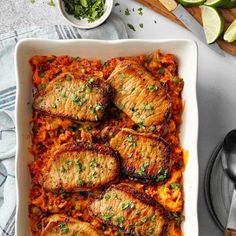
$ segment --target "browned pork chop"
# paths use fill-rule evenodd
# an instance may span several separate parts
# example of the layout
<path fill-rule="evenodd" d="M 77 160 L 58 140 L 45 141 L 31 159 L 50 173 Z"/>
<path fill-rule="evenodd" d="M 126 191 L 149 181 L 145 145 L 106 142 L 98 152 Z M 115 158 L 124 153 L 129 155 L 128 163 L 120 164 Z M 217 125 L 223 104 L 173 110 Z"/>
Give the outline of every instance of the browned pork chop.
<path fill-rule="evenodd" d="M 168 213 L 164 208 L 151 198 L 144 194 L 139 192 L 133 188 L 123 184 L 121 184 L 116 186 L 114 185 L 107 189 L 100 198 L 93 201 L 89 207 L 90 214 L 97 219 L 102 222 L 111 226 L 116 227 L 121 230 L 128 235 L 137 235 L 142 236 L 149 235 L 153 235 L 157 236 L 162 235 L 166 232 L 168 224 Z"/>
<path fill-rule="evenodd" d="M 171 104 L 168 97 L 166 89 L 162 86 L 160 82 L 152 77 L 144 68 L 137 63 L 133 61 L 124 60 L 119 63 L 108 79 L 108 83 L 110 84 L 114 91 L 113 101 L 116 106 L 124 112 L 136 123 L 144 126 L 148 126 L 157 125 L 162 123 L 169 118 L 170 114 Z"/>
<path fill-rule="evenodd" d="M 111 148 L 100 145 L 88 143 L 78 143 L 75 145 L 68 145 L 61 148 L 49 161 L 42 181 L 42 185 L 46 190 L 54 192 L 60 190 L 77 192 L 78 191 L 86 191 L 95 189 L 103 187 L 118 180 L 120 169 L 120 164 L 115 152 Z"/>
<path fill-rule="evenodd" d="M 83 236 L 98 236 L 100 235 L 89 223 L 78 220 L 67 216 L 62 214 L 55 214 L 48 217 L 44 218 L 43 217 L 42 223 L 43 227 L 42 229 L 41 236 L 54 236 L 59 235 L 76 236 L 74 235 Z"/>
<path fill-rule="evenodd" d="M 101 80 L 102 79 L 89 78 L 79 75 L 65 73 L 60 75 L 49 83 L 44 93 L 35 98 L 33 105 L 34 109 L 45 113 L 51 115 L 68 118 L 75 120 L 82 121 L 97 121 L 101 120 L 110 101 L 110 97 L 111 93 L 110 86 L 106 82 Z"/>
<path fill-rule="evenodd" d="M 122 168 L 123 172 L 127 175 L 137 178 L 147 180 L 153 180 L 158 182 L 163 180 L 168 177 L 170 157 L 171 155 L 171 149 L 169 144 L 161 138 L 153 134 L 139 133 L 131 129 L 124 128 L 122 129 L 107 127 L 102 131 L 102 135 L 106 137 L 109 141 L 111 147 L 115 150 L 119 152 L 121 158 Z"/>

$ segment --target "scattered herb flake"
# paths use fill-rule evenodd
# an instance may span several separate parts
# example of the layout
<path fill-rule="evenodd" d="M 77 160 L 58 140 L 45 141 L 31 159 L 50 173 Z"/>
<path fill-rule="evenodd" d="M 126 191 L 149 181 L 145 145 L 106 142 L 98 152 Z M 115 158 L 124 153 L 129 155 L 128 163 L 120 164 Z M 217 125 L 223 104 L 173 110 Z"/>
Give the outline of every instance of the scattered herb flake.
<path fill-rule="evenodd" d="M 164 75 L 165 71 L 164 67 L 163 69 L 162 67 L 159 71 L 159 74 Z"/>
<path fill-rule="evenodd" d="M 120 5 L 119 3 L 115 3 L 114 7 L 115 6 L 116 7 Z"/>
<path fill-rule="evenodd" d="M 41 77 L 39 78 L 43 78 L 45 74 L 46 73 L 42 71 L 42 73 L 41 71 L 39 76 Z"/>
<path fill-rule="evenodd" d="M 133 25 L 128 23 L 127 25 L 131 30 L 136 31 Z"/>
<path fill-rule="evenodd" d="M 127 8 L 126 7 L 125 14 L 127 16 L 131 15 L 130 14 L 130 10 Z"/>
<path fill-rule="evenodd" d="M 118 224 L 123 223 L 125 219 L 124 218 L 123 216 L 119 216 L 115 218 L 115 222 Z"/>
<path fill-rule="evenodd" d="M 107 194 L 104 196 L 106 201 L 107 200 L 108 200 L 112 197 L 108 194 Z"/>
<path fill-rule="evenodd" d="M 144 24 L 143 26 L 143 23 L 141 23 L 139 24 L 140 28 L 143 28 Z"/>
<path fill-rule="evenodd" d="M 66 170 L 64 166 L 62 165 L 60 168 L 60 172 L 62 173 L 66 173 Z"/>
<path fill-rule="evenodd" d="M 149 91 L 156 91 L 158 89 L 157 85 L 149 85 L 148 88 Z"/>
<path fill-rule="evenodd" d="M 68 74 L 65 79 L 68 81 L 71 81 L 72 79 Z"/>
<path fill-rule="evenodd" d="M 125 78 L 126 76 L 126 74 L 125 73 L 121 73 L 119 76 L 119 78 Z"/>
<path fill-rule="evenodd" d="M 78 177 L 77 181 L 79 185 L 80 184 L 82 187 L 84 185 L 84 181 L 80 178 L 82 177 Z"/>
<path fill-rule="evenodd" d="M 143 9 L 144 8 L 140 8 L 138 9 L 138 13 L 141 17 L 143 15 L 143 11 L 142 13 Z"/>
<path fill-rule="evenodd" d="M 110 221 L 113 216 L 113 214 L 102 214 L 102 218 L 106 221 Z"/>
<path fill-rule="evenodd" d="M 48 3 L 49 6 L 51 6 L 55 7 L 55 4 L 53 0 L 50 0 Z"/>
<path fill-rule="evenodd" d="M 181 188 L 181 184 L 179 183 L 171 183 L 170 187 L 171 185 L 171 188 L 176 189 L 180 189 Z"/>
<path fill-rule="evenodd" d="M 156 180 L 157 182 L 165 180 L 168 176 L 168 170 L 167 169 L 165 170 L 161 169 L 158 171 L 158 175 Z"/>
<path fill-rule="evenodd" d="M 129 209 L 133 209 L 134 207 L 134 203 L 132 201 L 128 201 L 130 202 L 122 203 L 121 208 L 122 210 Z"/>
<path fill-rule="evenodd" d="M 90 166 L 93 167 L 97 167 L 97 163 L 95 159 L 95 158 L 90 162 Z"/>

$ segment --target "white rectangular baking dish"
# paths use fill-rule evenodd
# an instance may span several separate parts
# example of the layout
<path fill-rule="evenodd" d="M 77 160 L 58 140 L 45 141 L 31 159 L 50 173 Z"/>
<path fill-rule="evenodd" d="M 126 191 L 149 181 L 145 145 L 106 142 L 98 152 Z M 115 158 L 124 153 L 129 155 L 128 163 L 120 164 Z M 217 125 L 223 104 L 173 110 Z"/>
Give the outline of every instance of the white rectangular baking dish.
<path fill-rule="evenodd" d="M 179 74 L 184 80 L 183 100 L 186 102 L 183 117 L 183 123 L 181 129 L 181 142 L 183 147 L 189 151 L 188 162 L 184 176 L 184 184 L 185 206 L 184 212 L 186 219 L 183 225 L 183 229 L 184 235 L 198 236 L 197 200 L 198 194 L 198 164 L 197 149 L 198 127 L 198 113 L 196 93 L 197 63 L 197 46 L 193 41 L 187 40 L 129 40 L 109 41 L 87 40 L 83 39 L 75 40 L 62 40 L 26 39 L 21 41 L 17 44 L 15 56 L 15 62 L 17 81 L 16 121 L 17 139 L 16 164 L 17 198 L 16 229 L 16 236 L 23 236 L 31 235 L 30 230 L 28 216 L 29 190 L 30 190 L 31 180 L 28 169 L 28 165 L 32 158 L 27 150 L 31 143 L 30 136 L 31 127 L 29 123 L 32 113 L 32 84 L 31 80 L 32 72 L 29 63 L 29 59 L 35 55 L 63 55 L 78 56 L 88 58 L 106 60 L 113 57 L 138 55 L 154 51 L 158 48 L 164 53 L 172 53 L 176 55 L 179 66 Z"/>

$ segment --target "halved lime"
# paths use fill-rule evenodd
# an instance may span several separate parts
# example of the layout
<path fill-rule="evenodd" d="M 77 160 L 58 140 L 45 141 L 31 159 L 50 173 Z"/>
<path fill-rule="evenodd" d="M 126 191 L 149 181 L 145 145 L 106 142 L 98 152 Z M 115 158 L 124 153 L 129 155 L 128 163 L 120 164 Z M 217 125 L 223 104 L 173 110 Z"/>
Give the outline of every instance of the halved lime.
<path fill-rule="evenodd" d="M 229 0 L 229 2 L 227 3 L 222 5 L 222 8 L 232 8 L 236 7 L 236 0 Z"/>
<path fill-rule="evenodd" d="M 228 28 L 225 33 L 223 39 L 224 37 L 224 40 L 230 43 L 235 41 L 236 39 L 236 18 L 233 22 Z"/>
<path fill-rule="evenodd" d="M 229 0 L 208 0 L 203 4 L 205 5 L 215 7 L 220 7 L 229 3 L 231 1 Z"/>
<path fill-rule="evenodd" d="M 189 7 L 202 5 L 206 0 L 177 0 L 184 6 Z"/>
<path fill-rule="evenodd" d="M 224 21 L 220 14 L 219 13 L 215 8 L 203 5 L 204 6 L 200 6 L 202 15 L 203 26 L 205 33 L 206 39 L 208 44 L 214 43 L 219 37 L 222 34 L 224 26 Z"/>

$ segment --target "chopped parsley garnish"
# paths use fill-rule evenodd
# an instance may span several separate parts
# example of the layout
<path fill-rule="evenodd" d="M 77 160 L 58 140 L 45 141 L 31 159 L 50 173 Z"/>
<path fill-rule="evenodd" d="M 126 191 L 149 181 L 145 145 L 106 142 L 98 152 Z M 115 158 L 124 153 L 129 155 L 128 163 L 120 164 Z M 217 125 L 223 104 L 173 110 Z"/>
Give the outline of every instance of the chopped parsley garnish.
<path fill-rule="evenodd" d="M 105 0 L 92 0 L 94 1 L 88 0 L 79 0 L 81 1 L 75 0 L 62 0 L 64 1 L 65 9 L 68 14 L 74 15 L 74 17 L 80 20 L 81 19 L 87 18 L 88 22 L 92 22 L 99 18 L 104 14 L 105 10 L 104 6 L 105 2 Z"/>
<path fill-rule="evenodd" d="M 171 214 L 174 219 L 177 223 L 177 227 L 178 226 L 182 223 L 183 220 L 184 222 L 185 218 L 183 215 L 179 214 L 176 212 L 172 212 Z"/>
<path fill-rule="evenodd" d="M 49 6 L 51 6 L 55 7 L 56 6 L 53 0 L 50 0 L 48 3 Z"/>
<path fill-rule="evenodd" d="M 90 166 L 93 167 L 97 167 L 97 163 L 95 159 L 95 158 L 90 162 Z"/>
<path fill-rule="evenodd" d="M 66 173 L 66 170 L 64 166 L 62 165 L 60 168 L 60 172 L 62 173 Z"/>
<path fill-rule="evenodd" d="M 73 93 L 71 96 L 71 100 L 77 104 L 77 105 L 81 107 L 85 104 L 83 103 L 86 103 L 87 99 L 83 98 L 86 96 L 82 95 L 79 97 L 75 94 Z"/>
<path fill-rule="evenodd" d="M 110 210 L 112 207 L 113 206 L 108 206 L 107 205 L 106 210 Z"/>
<path fill-rule="evenodd" d="M 80 184 L 82 187 L 84 185 L 84 181 L 80 178 L 82 177 L 78 177 L 77 181 L 79 185 Z"/>
<path fill-rule="evenodd" d="M 142 217 L 141 220 L 142 223 L 144 223 L 148 220 L 147 219 L 146 217 Z"/>
<path fill-rule="evenodd" d="M 142 16 L 143 14 L 142 10 L 143 11 L 142 7 L 141 9 L 140 7 L 138 10 L 139 13 L 138 14 Z"/>
<path fill-rule="evenodd" d="M 151 217 L 151 221 L 155 221 L 156 217 L 156 215 L 154 213 Z"/>
<path fill-rule="evenodd" d="M 98 111 L 103 109 L 103 108 L 102 104 L 98 103 L 97 103 L 95 107 L 95 110 Z"/>
<path fill-rule="evenodd" d="M 179 183 L 171 183 L 170 187 L 171 185 L 171 188 L 176 189 L 180 189 L 181 188 L 181 184 Z"/>
<path fill-rule="evenodd" d="M 154 231 L 154 229 L 150 227 L 149 227 L 147 231 L 147 234 L 148 236 L 153 235 Z"/>
<path fill-rule="evenodd" d="M 126 74 L 125 73 L 121 73 L 119 76 L 119 78 L 125 78 L 126 76 Z"/>
<path fill-rule="evenodd" d="M 108 200 L 112 197 L 108 194 L 107 194 L 104 196 L 106 201 L 107 200 Z"/>
<path fill-rule="evenodd" d="M 156 127 L 155 126 L 151 126 L 150 128 L 150 132 L 154 132 L 156 129 Z"/>
<path fill-rule="evenodd" d="M 158 89 L 157 85 L 149 85 L 148 88 L 149 91 L 156 91 Z"/>
<path fill-rule="evenodd" d="M 102 218 L 106 221 L 110 221 L 110 220 L 113 216 L 113 214 L 102 214 Z"/>
<path fill-rule="evenodd" d="M 132 92 L 136 89 L 134 88 L 132 88 L 131 91 Z"/>
<path fill-rule="evenodd" d="M 68 74 L 65 79 L 68 81 L 71 81 L 72 79 Z"/>
<path fill-rule="evenodd" d="M 58 222 L 58 226 L 61 230 L 61 234 L 59 235 L 67 234 L 69 232 L 69 228 L 68 228 L 66 223 L 62 222 L 60 222 L 59 224 Z"/>
<path fill-rule="evenodd" d="M 43 78 L 45 74 L 45 72 L 40 72 L 40 76 L 39 74 L 40 78 Z"/>
<path fill-rule="evenodd" d="M 74 162 L 73 164 L 73 161 L 69 160 L 66 160 L 66 165 L 71 166 L 73 166 Z"/>
<path fill-rule="evenodd" d="M 115 3 L 114 7 L 115 5 L 115 7 L 121 5 L 119 3 Z"/>
<path fill-rule="evenodd" d="M 150 164 L 149 160 L 148 162 L 147 160 L 140 168 L 139 173 L 140 175 L 144 175 L 146 173 L 146 169 Z"/>
<path fill-rule="evenodd" d="M 167 169 L 165 170 L 161 169 L 158 171 L 158 175 L 156 180 L 157 182 L 165 180 L 168 176 L 168 170 Z"/>
<path fill-rule="evenodd" d="M 134 139 L 132 134 L 129 134 L 126 138 L 126 140 L 129 144 L 130 148 L 131 147 L 137 146 L 136 140 Z"/>
<path fill-rule="evenodd" d="M 65 92 L 61 92 L 60 94 L 62 98 L 65 98 L 66 96 Z"/>
<path fill-rule="evenodd" d="M 128 201 L 130 202 L 122 203 L 121 208 L 122 210 L 129 209 L 133 209 L 134 207 L 134 203 L 132 201 Z"/>
<path fill-rule="evenodd" d="M 165 73 L 165 69 L 163 68 L 162 67 L 159 71 L 159 74 L 163 75 Z"/>
<path fill-rule="evenodd" d="M 41 83 L 41 87 L 42 91 L 45 91 L 46 87 L 46 84 L 43 83 L 42 85 Z"/>
<path fill-rule="evenodd" d="M 149 110 L 153 110 L 154 108 L 155 107 L 149 104 L 148 104 L 144 106 L 144 110 L 148 111 Z"/>
<path fill-rule="evenodd" d="M 138 121 L 137 125 L 138 123 L 138 126 L 140 129 L 145 128 L 144 123 L 145 119 L 143 118 L 142 118 Z"/>
<path fill-rule="evenodd" d="M 183 81 L 183 79 L 181 78 L 172 77 L 172 82 L 177 83 L 182 83 Z"/>
<path fill-rule="evenodd" d="M 136 31 L 133 25 L 128 23 L 127 25 L 131 30 Z"/>
<path fill-rule="evenodd" d="M 53 227 L 52 230 L 53 233 L 56 233 L 57 231 L 57 227 Z"/>
<path fill-rule="evenodd" d="M 141 23 L 139 24 L 140 28 L 143 28 L 144 24 L 143 26 L 143 23 Z"/>
<path fill-rule="evenodd" d="M 125 14 L 127 16 L 131 15 L 130 14 L 130 10 L 127 8 L 126 7 Z"/>
<path fill-rule="evenodd" d="M 94 176 L 94 178 L 97 174 L 98 173 L 94 170 L 92 170 L 92 176 Z"/>
<path fill-rule="evenodd" d="M 124 104 L 123 105 L 120 101 L 119 103 L 118 106 L 119 109 L 123 109 L 125 107 Z"/>
<path fill-rule="evenodd" d="M 129 159 L 130 158 L 133 156 L 133 153 L 130 153 L 127 155 Z"/>
<path fill-rule="evenodd" d="M 123 216 L 119 216 L 115 218 L 115 222 L 118 224 L 123 223 L 125 219 L 124 218 Z"/>

